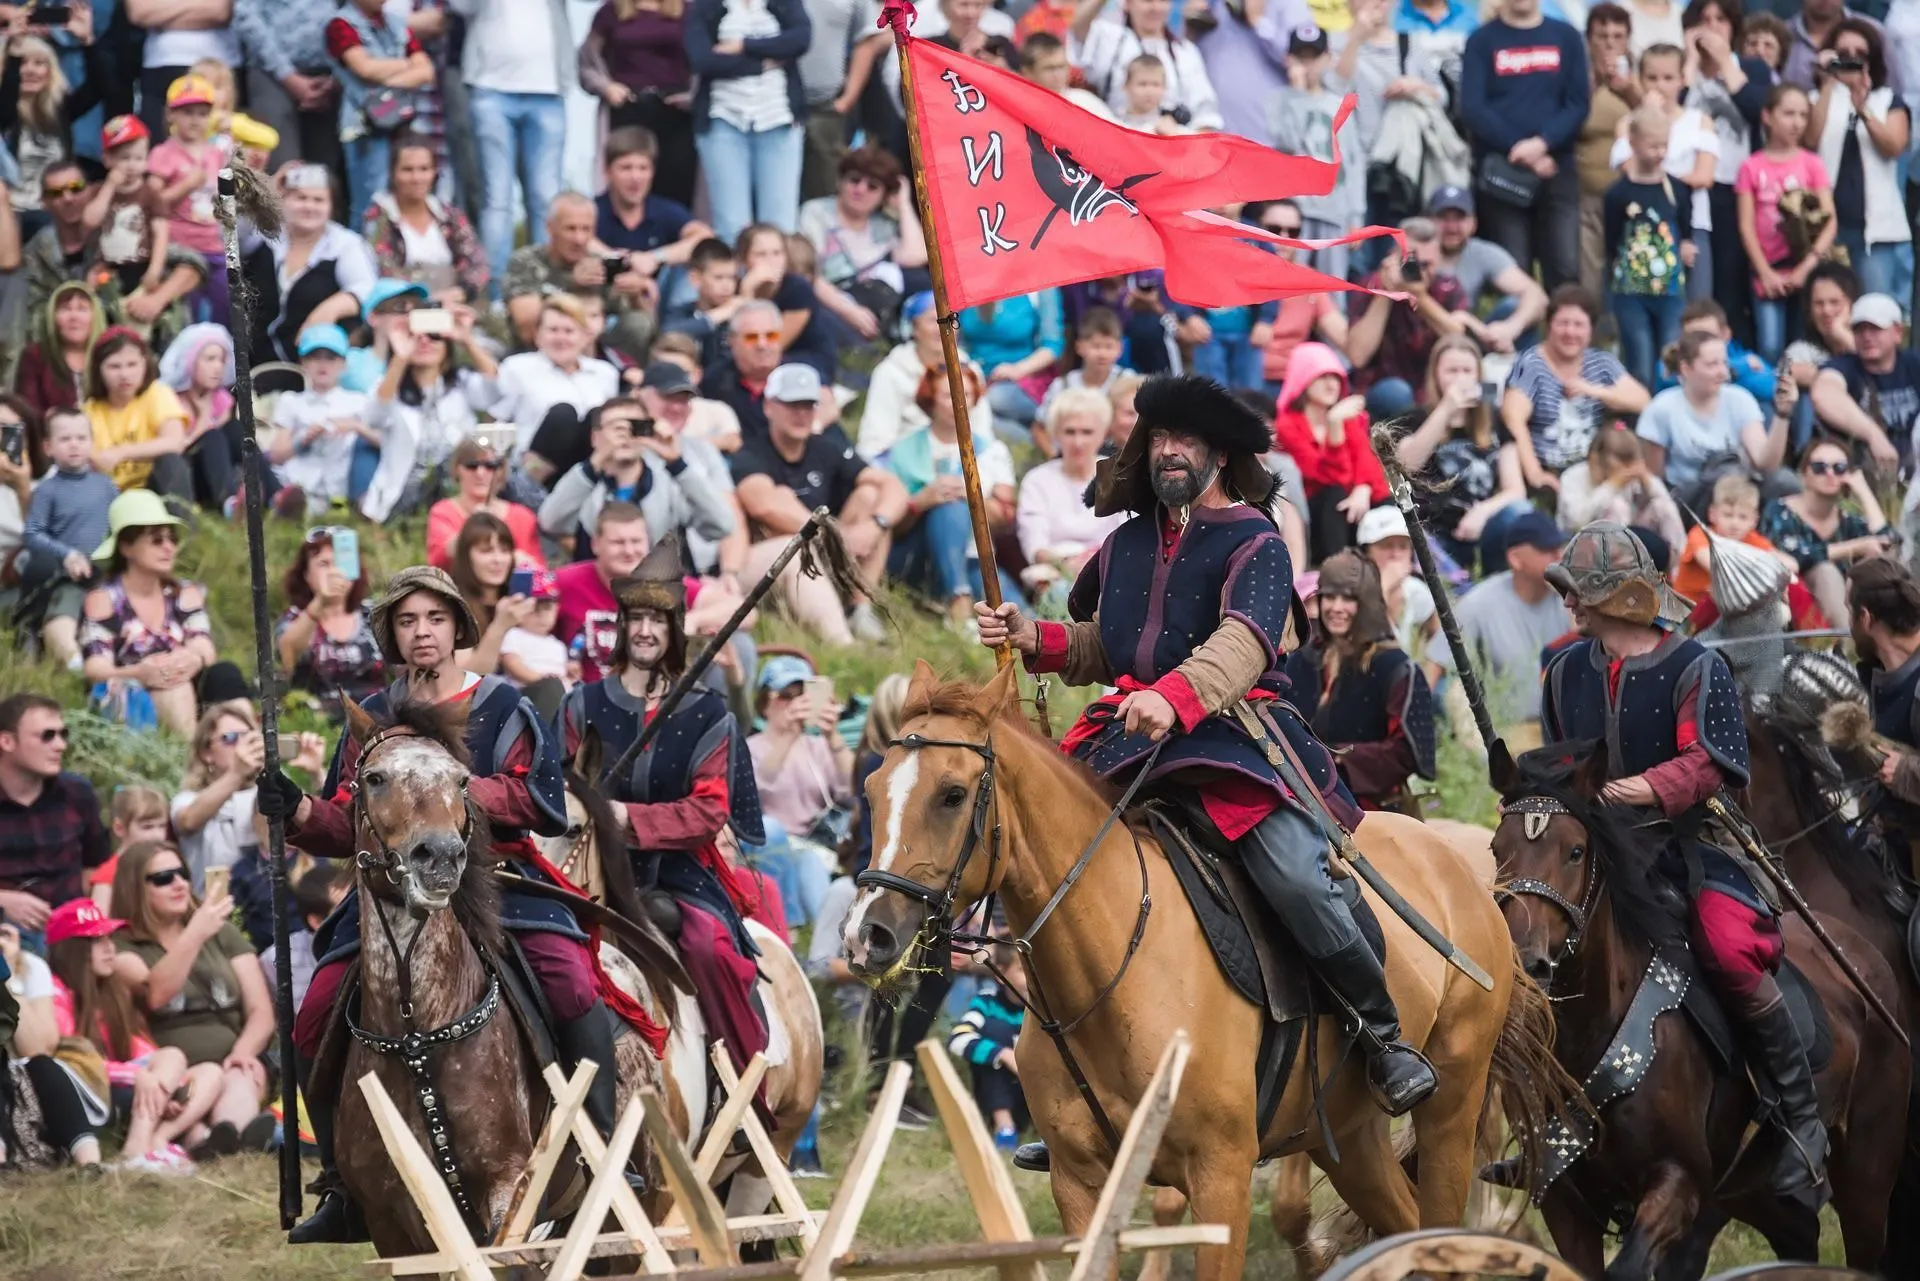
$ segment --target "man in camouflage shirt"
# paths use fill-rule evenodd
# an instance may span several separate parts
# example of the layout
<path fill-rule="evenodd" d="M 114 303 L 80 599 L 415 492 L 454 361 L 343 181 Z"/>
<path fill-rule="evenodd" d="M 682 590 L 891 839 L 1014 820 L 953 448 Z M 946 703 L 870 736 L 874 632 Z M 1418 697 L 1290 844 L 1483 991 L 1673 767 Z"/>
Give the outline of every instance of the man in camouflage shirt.
<path fill-rule="evenodd" d="M 633 258 L 608 248 L 593 234 L 597 213 L 594 203 L 578 193 L 566 192 L 553 199 L 548 211 L 548 244 L 519 247 L 509 258 L 503 292 L 517 350 L 531 350 L 543 299 L 559 292 L 600 300 L 611 323 L 604 337 L 605 342 L 635 363 L 643 358 L 655 333 L 659 293 L 655 280 L 627 266 L 616 268 L 611 260 Z"/>

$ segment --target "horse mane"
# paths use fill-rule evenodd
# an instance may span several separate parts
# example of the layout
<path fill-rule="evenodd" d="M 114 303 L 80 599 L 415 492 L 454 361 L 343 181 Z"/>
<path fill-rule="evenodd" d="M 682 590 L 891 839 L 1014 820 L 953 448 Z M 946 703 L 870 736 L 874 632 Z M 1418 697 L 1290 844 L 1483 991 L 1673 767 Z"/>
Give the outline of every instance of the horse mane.
<path fill-rule="evenodd" d="M 1078 778 L 1099 797 L 1109 803 L 1119 792 L 1079 759 L 1059 750 L 1059 744 L 1044 736 L 1023 716 L 999 717 L 989 726 L 976 704 L 983 687 L 963 678 L 944 682 L 923 693 L 912 696 L 903 709 L 902 723 L 922 715 L 944 715 L 968 720 L 981 725 L 982 729 L 1014 727 L 1024 737 L 1048 749 L 1046 756 L 1068 773 Z"/>
<path fill-rule="evenodd" d="M 384 720 L 376 722 L 379 730 L 405 729 L 415 736 L 431 740 L 446 750 L 462 767 L 470 767 L 472 758 L 465 736 L 468 705 L 464 703 L 443 704 L 416 700 L 409 696 L 404 696 L 391 704 L 389 714 Z"/>
<path fill-rule="evenodd" d="M 1604 879 L 1614 926 L 1629 944 L 1660 951 L 1687 945 L 1687 905 L 1654 869 L 1660 846 L 1636 823 L 1634 810 L 1588 798 L 1577 784 L 1583 768 L 1593 751 L 1605 751 L 1600 745 L 1563 744 L 1527 752 L 1517 761 L 1519 778 L 1502 799 L 1509 804 L 1527 797 L 1544 797 L 1564 805 L 1586 829 L 1594 873 Z"/>
<path fill-rule="evenodd" d="M 1830 821 L 1815 821 L 1834 805 L 1821 791 L 1825 785 L 1845 782 L 1834 778 L 1828 763 L 1793 734 L 1779 733 L 1768 716 L 1750 710 L 1746 721 L 1751 750 L 1765 748 L 1780 761 L 1787 794 L 1801 823 L 1809 826 L 1794 839 L 1809 842 L 1857 906 L 1867 911 L 1886 913 L 1891 919 L 1900 920 L 1886 899 L 1888 872 L 1873 859 L 1867 842 L 1856 844 L 1844 839 L 1846 825 L 1836 813 Z"/>

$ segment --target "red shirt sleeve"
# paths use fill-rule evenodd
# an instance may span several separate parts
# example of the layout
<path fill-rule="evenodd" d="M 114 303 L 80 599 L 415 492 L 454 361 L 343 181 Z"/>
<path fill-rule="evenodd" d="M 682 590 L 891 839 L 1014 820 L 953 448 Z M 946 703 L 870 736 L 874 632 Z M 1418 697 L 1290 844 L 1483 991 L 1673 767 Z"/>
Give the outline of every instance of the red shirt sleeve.
<path fill-rule="evenodd" d="M 443 570 L 450 569 L 453 547 L 465 519 L 452 500 L 448 499 L 434 504 L 429 512 L 429 523 L 426 534 L 426 552 L 429 565 Z"/>
<path fill-rule="evenodd" d="M 1382 465 L 1371 447 L 1369 419 L 1363 414 L 1346 423 L 1346 438 L 1349 466 L 1350 486 L 1367 485 L 1376 504 L 1387 496 L 1388 484 Z"/>
<path fill-rule="evenodd" d="M 1653 790 L 1663 813 L 1669 817 L 1677 816 L 1699 804 L 1730 782 L 1699 738 L 1697 717 L 1698 689 L 1688 694 L 1679 709 L 1676 736 L 1680 751 L 1675 758 L 1645 771 L 1642 776 Z"/>
<path fill-rule="evenodd" d="M 344 19 L 336 17 L 328 22 L 325 29 L 325 42 L 329 55 L 336 60 L 342 60 L 346 51 L 359 46 L 363 43 L 357 31 Z"/>
<path fill-rule="evenodd" d="M 646 848 L 697 850 L 714 841 L 727 822 L 730 812 L 729 775 L 730 742 L 723 741 L 693 770 L 693 787 L 687 797 L 674 802 L 626 803 L 632 832 L 643 836 Z"/>
<path fill-rule="evenodd" d="M 546 563 L 541 546 L 536 514 L 528 507 L 516 503 L 509 505 L 507 520 L 513 538 L 516 551 L 527 557 L 535 568 L 546 569 Z M 451 560 L 451 539 L 446 554 Z"/>
<path fill-rule="evenodd" d="M 425 52 L 416 34 L 409 30 L 405 46 L 405 54 L 410 57 Z"/>

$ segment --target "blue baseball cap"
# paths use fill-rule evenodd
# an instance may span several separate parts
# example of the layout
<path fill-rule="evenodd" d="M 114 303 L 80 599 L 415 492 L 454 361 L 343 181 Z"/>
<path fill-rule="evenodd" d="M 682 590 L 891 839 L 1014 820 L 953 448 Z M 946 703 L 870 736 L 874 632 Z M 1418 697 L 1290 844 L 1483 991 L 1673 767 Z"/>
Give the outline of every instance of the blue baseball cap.
<path fill-rule="evenodd" d="M 923 314 L 933 309 L 936 301 L 932 291 L 921 291 L 906 298 L 902 308 L 903 317 L 909 324 L 916 320 Z"/>
<path fill-rule="evenodd" d="M 758 689 L 764 691 L 780 690 L 814 677 L 817 673 L 806 660 L 797 656 L 784 654 L 771 657 L 763 663 L 756 684 Z"/>
<path fill-rule="evenodd" d="M 343 328 L 335 323 L 310 327 L 300 333 L 297 343 L 297 355 L 302 358 L 317 352 L 326 352 L 345 359 L 350 349 L 349 339 Z"/>
<path fill-rule="evenodd" d="M 1505 531 L 1506 547 L 1527 546 L 1544 551 L 1557 551 L 1566 545 L 1568 537 L 1551 516 L 1537 510 L 1530 510 L 1510 521 Z"/>
<path fill-rule="evenodd" d="M 1431 215 L 1437 215 L 1444 212 L 1458 212 L 1472 216 L 1475 212 L 1475 203 L 1472 195 L 1466 188 L 1455 185 L 1445 185 L 1434 191 L 1427 204 L 1427 212 Z"/>
<path fill-rule="evenodd" d="M 363 304 L 363 318 L 370 318 L 379 307 L 401 296 L 412 295 L 421 303 L 431 302 L 431 295 L 423 284 L 392 278 L 378 279 Z"/>

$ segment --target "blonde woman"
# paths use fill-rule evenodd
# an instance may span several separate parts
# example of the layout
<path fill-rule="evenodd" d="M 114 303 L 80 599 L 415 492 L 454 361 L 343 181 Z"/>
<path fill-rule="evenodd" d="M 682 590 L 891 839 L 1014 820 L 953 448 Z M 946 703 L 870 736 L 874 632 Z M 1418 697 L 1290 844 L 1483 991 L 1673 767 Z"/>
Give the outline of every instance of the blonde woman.
<path fill-rule="evenodd" d="M 1494 412 L 1482 380 L 1481 353 L 1473 339 L 1463 334 L 1443 337 L 1430 353 L 1423 402 L 1434 406 L 1418 429 L 1402 439 L 1396 451 L 1399 464 L 1410 473 L 1421 473 L 1432 487 L 1423 491 L 1422 513 L 1428 528 L 1458 564 L 1470 569 L 1479 555 L 1486 573 L 1504 568 L 1504 541 L 1497 536 L 1512 509 L 1525 507 L 1527 498 L 1518 449 L 1511 441 L 1502 441 L 1495 429 Z"/>
<path fill-rule="evenodd" d="M 607 0 L 595 14 L 577 60 L 581 87 L 606 103 L 606 130 L 636 125 L 650 130 L 659 146 L 652 194 L 687 206 L 692 204 L 696 161 L 691 113 L 692 77 L 685 46 L 683 0 Z"/>
<path fill-rule="evenodd" d="M 19 163 L 20 179 L 10 194 L 19 221 L 22 244 L 47 224 L 50 217 L 43 208 L 42 174 L 56 161 L 73 157 L 73 123 L 104 102 L 108 118 L 132 109 L 131 86 L 122 83 L 105 51 L 94 43 L 91 5 L 75 4 L 66 27 L 81 47 L 85 73 L 79 86 L 70 85 L 60 67 L 56 50 L 39 35 L 15 35 L 10 42 L 0 80 L 0 139 Z"/>

